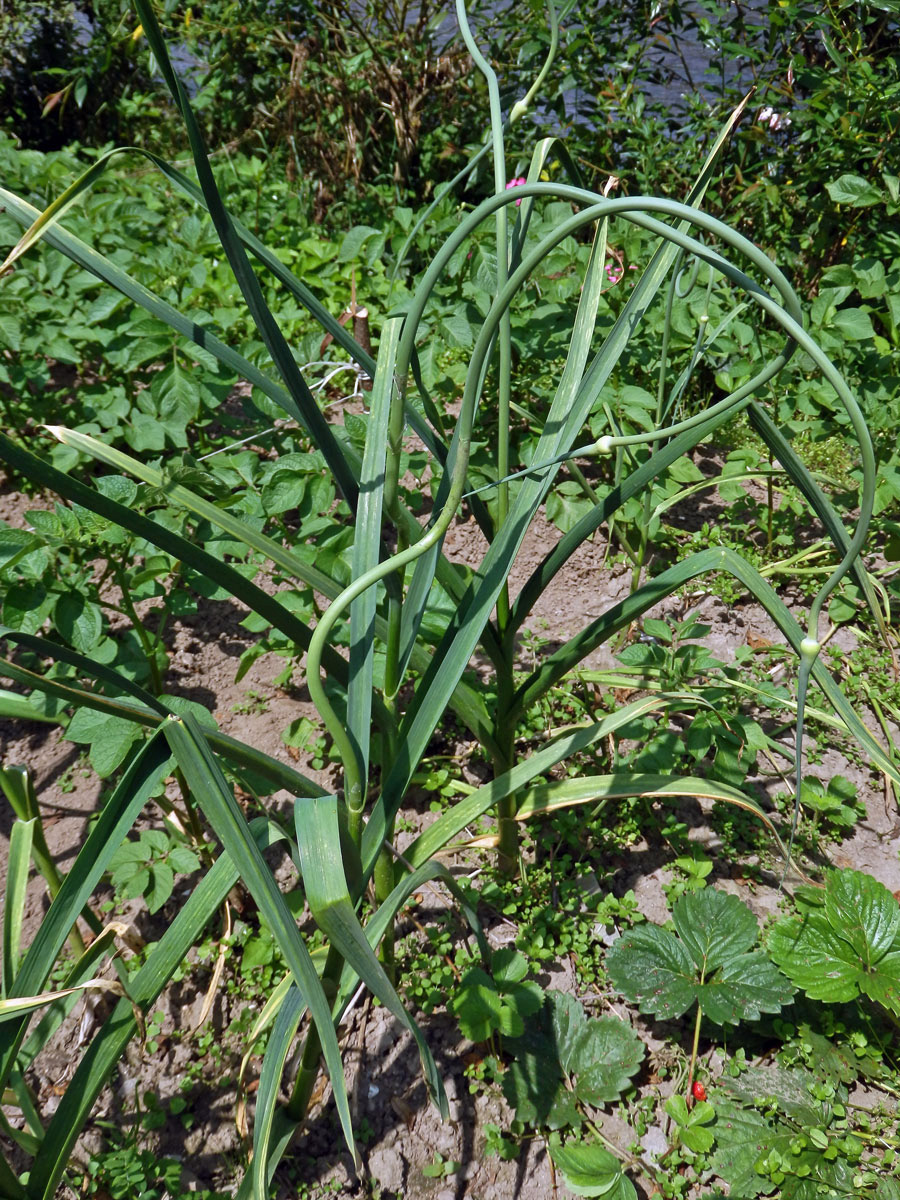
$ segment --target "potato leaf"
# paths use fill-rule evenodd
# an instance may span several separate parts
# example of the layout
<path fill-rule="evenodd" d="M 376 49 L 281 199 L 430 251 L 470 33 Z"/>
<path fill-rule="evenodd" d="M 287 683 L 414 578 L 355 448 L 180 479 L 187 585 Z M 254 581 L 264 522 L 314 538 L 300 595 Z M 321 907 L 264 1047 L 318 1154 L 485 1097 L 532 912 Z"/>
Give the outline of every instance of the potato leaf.
<path fill-rule="evenodd" d="M 768 942 L 770 955 L 792 981 L 812 998 L 832 1002 L 846 1002 L 863 993 L 900 1016 L 900 906 L 884 885 L 862 872 L 848 869 L 830 873 L 826 884 L 824 905 L 810 909 L 801 917 L 793 917 L 780 921 L 773 929 Z"/>
<path fill-rule="evenodd" d="M 679 1017 L 697 1001 L 705 1015 L 718 1024 L 736 1024 L 741 1020 L 758 1018 L 762 1012 L 777 1012 L 790 1000 L 795 990 L 761 951 L 750 951 L 758 933 L 755 917 L 738 898 L 711 888 L 683 896 L 673 908 L 673 918 L 679 937 L 657 926 L 641 926 L 620 938 L 608 952 L 606 965 L 613 983 L 630 1001 L 638 1003 L 641 1010 L 669 1020 Z"/>

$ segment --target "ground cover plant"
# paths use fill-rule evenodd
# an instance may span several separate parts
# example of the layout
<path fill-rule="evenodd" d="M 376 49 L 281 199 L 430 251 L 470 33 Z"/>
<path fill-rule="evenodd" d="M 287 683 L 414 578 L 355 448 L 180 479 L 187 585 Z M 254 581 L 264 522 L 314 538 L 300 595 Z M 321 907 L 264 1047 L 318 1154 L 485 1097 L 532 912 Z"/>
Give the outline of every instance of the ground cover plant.
<path fill-rule="evenodd" d="M 847 790 L 802 779 L 805 720 L 837 726 L 895 787 L 900 769 L 828 672 L 822 652 L 828 603 L 864 604 L 877 634 L 887 637 L 883 599 L 861 559 L 874 509 L 888 507 L 863 410 L 825 349 L 870 318 L 840 307 L 858 281 L 823 292 L 818 321 L 834 342 L 808 334 L 799 297 L 769 255 L 702 207 L 743 105 L 717 135 L 684 201 L 585 187 L 563 141 L 546 137 L 514 159 L 508 143 L 554 64 L 558 16 L 550 7 L 550 52 L 535 83 L 503 119 L 499 82 L 460 3 L 456 20 L 490 105 L 482 162 L 494 177 L 485 200 L 457 212 L 448 196 L 384 229 L 355 225 L 328 263 L 321 244 L 283 257 L 230 211 L 226 171 L 217 176 L 150 2 L 137 0 L 139 25 L 187 129 L 195 177 L 148 153 L 167 202 L 99 204 L 73 233 L 76 201 L 95 204 L 120 156 L 104 152 L 44 209 L 3 188 L 4 218 L 18 227 L 1 285 L 20 298 L 58 277 L 81 297 L 82 324 L 57 321 L 49 356 L 63 364 L 87 346 L 125 381 L 110 392 L 104 367 L 70 405 L 33 413 L 21 394 L 11 402 L 23 428 L 0 436 L 0 461 L 22 483 L 61 499 L 3 534 L 3 672 L 20 690 L 5 694 L 6 712 L 62 723 L 110 791 L 66 877 L 50 862 L 29 774 L 7 765 L 1 783 L 14 811 L 4 907 L 1 1072 L 12 1150 L 0 1166 L 0 1191 L 16 1200 L 56 1195 L 95 1103 L 133 1041 L 154 1045 L 156 1001 L 239 883 L 259 911 L 259 932 L 244 944 L 244 966 L 268 971 L 248 1045 L 265 1044 L 240 1195 L 264 1197 L 327 1069 L 341 1132 L 355 1165 L 361 1163 L 338 1032 L 362 982 L 415 1041 L 431 1099 L 448 1112 L 441 1070 L 412 1008 L 394 933 L 398 913 L 431 880 L 444 885 L 473 936 L 434 989 L 472 1043 L 486 1045 L 472 1085 L 502 1088 L 517 1125 L 494 1139 L 498 1153 L 514 1153 L 518 1137 L 541 1136 L 571 1191 L 631 1200 L 635 1162 L 613 1156 L 596 1125 L 602 1108 L 625 1101 L 646 1055 L 636 1032 L 530 980 L 531 966 L 566 944 L 640 1010 L 671 1021 L 698 1005 L 687 1075 L 667 1106 L 672 1135 L 656 1181 L 664 1196 L 713 1179 L 737 1195 L 897 1194 L 889 1163 L 897 1133 L 848 1111 L 848 1087 L 861 1073 L 883 1084 L 893 1068 L 883 1023 L 898 1018 L 896 906 L 886 889 L 853 871 L 800 894 L 804 917 L 784 919 L 757 950 L 757 920 L 742 902 L 704 884 L 710 871 L 669 820 L 664 835 L 683 852 L 669 931 L 640 923 L 596 955 L 574 920 L 548 920 L 517 949 L 490 947 L 481 926 L 486 904 L 525 908 L 530 884 L 522 827 L 551 817 L 574 844 L 614 821 L 616 807 L 703 798 L 753 816 L 790 866 L 799 812 L 790 796 L 782 828 L 743 784 L 754 756 L 774 741 L 736 699 L 742 686 L 795 725 L 794 789 L 807 808 L 853 822 Z M 321 724 L 292 727 L 294 748 L 325 734 L 334 788 L 219 730 L 207 708 L 170 690 L 165 632 L 199 597 L 238 600 L 258 641 L 238 669 L 271 650 L 301 674 Z M 755 598 L 797 656 L 797 693 L 756 687 L 710 655 L 702 622 L 648 616 L 662 600 L 713 574 Z M 718 1026 L 756 1023 L 785 1009 L 799 988 L 813 1001 L 877 1003 L 855 1063 L 834 1027 L 784 1029 L 780 1063 L 762 1076 L 735 1055 L 720 1094 L 697 1077 L 702 1018 Z M 562 567 L 603 526 L 628 565 L 629 589 L 561 645 L 535 645 L 529 670 L 519 654 L 525 622 Z M 662 514 L 712 483 L 694 461 L 703 444 L 732 425 L 744 439 L 713 480 L 740 505 L 746 480 L 762 481 L 765 560 L 743 524 L 702 548 L 673 543 Z M 855 495 L 847 524 L 790 440 L 792 404 L 772 390 L 797 355 L 792 396 L 814 392 L 842 432 L 842 486 Z M 27 1072 L 85 991 L 116 997 L 52 1115 L 36 1111 Z M 89 905 L 105 874 L 122 898 L 143 897 L 151 913 L 169 902 L 178 877 L 191 877 L 190 894 L 157 942 L 126 961 Z M 105 216 L 167 228 L 176 202 L 183 247 L 201 251 L 184 280 L 177 256 L 146 267 L 139 249 L 100 231 Z M 373 355 L 310 287 L 307 270 L 339 283 L 382 300 Z M 479 747 L 485 781 L 459 789 L 428 762 L 435 740 L 453 723 Z M 360 407 L 337 420 L 310 389 L 327 339 L 346 357 L 325 360 L 359 382 Z M 480 892 L 456 878 L 439 856 L 488 814 L 478 845 L 494 857 L 494 879 Z M 543 509 L 561 534 L 515 596 L 508 581 L 527 534 Z M 120 1188 L 173 1186 L 135 1147 L 106 1165 Z M 25 953 L 19 943 L 31 859 L 54 897 Z M 443 552 L 460 514 L 469 514 L 489 546 L 474 570 Z M 423 777 L 440 812 L 398 855 L 395 837 Z M 802 625 L 766 577 L 780 571 L 811 583 Z M 821 994 L 804 969 L 812 952 L 841 967 L 843 985 Z M 823 533 L 812 546 L 794 547 L 787 518 L 812 513 Z M 608 929 L 628 927 L 634 915 L 623 900 L 590 914 Z M 41 335 L 8 304 L 4 319 L 27 353 Z M 264 852 L 284 847 L 296 873 L 283 888 Z M 613 646 L 619 666 L 603 673 L 582 664 L 601 647 Z M 228 404 L 234 375 L 252 387 L 241 417 Z M 5 384 L 33 386 L 20 359 L 10 359 Z M 295 798 L 289 821 L 266 799 L 282 788 Z M 453 1176 L 455 1162 L 436 1154 L 429 1177 Z M 603 695 L 571 711 L 577 683 Z M 151 800 L 164 817 L 159 828 L 140 825 Z M 426 260 L 420 272 L 404 268 L 411 249 Z M 844 175 L 832 186 L 861 201 Z M 379 265 L 390 244 L 393 278 Z"/>

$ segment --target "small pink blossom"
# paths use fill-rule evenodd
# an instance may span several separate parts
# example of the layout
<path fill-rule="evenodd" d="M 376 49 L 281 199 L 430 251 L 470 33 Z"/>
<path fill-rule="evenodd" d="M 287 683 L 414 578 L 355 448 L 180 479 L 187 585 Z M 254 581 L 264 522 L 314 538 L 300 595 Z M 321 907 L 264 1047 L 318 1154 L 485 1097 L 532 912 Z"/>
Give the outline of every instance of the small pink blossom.
<path fill-rule="evenodd" d="M 506 190 L 523 185 L 527 183 L 527 177 L 515 177 L 506 184 Z M 515 201 L 517 207 L 521 205 L 522 201 L 520 199 Z"/>

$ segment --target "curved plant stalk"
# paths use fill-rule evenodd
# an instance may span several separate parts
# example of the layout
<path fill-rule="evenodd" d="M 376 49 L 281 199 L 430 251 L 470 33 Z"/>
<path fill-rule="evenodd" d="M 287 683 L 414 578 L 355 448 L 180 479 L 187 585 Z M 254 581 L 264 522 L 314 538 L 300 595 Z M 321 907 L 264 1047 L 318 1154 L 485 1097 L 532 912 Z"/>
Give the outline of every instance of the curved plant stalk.
<path fill-rule="evenodd" d="M 417 219 L 398 253 L 389 281 L 388 303 L 389 305 L 397 275 L 403 264 L 415 239 L 443 198 L 451 193 L 456 186 L 470 176 L 478 165 L 494 148 L 494 140 L 492 135 L 450 181 L 436 189 L 434 198 Z M 550 43 L 545 60 L 536 78 L 525 95 L 512 106 L 504 127 L 514 125 L 528 110 L 547 77 L 555 59 L 559 43 L 559 25 L 558 16 L 553 0 L 548 0 L 547 9 L 550 26 Z"/>
<path fill-rule="evenodd" d="M 395 764 L 372 816 L 380 824 L 396 811 L 411 774 L 445 705 L 441 693 L 451 679 L 458 678 L 467 664 L 508 570 L 550 481 L 549 474 L 538 480 L 525 479 L 515 500 L 513 513 L 490 547 L 466 608 L 459 611 L 436 654 L 435 664 L 416 695 L 401 732 L 406 752 Z M 636 323 L 648 304 L 653 290 L 661 281 L 668 262 L 665 251 L 658 251 L 572 400 L 560 391 L 550 410 L 544 435 L 534 456 L 540 461 L 550 460 L 572 442 Z M 673 212 L 704 227 L 715 220 L 689 207 L 668 202 L 633 199 L 594 202 L 572 222 L 623 212 L 674 242 L 682 242 L 718 263 L 725 260 L 678 231 L 634 211 L 643 204 L 653 209 Z M 465 412 L 475 388 L 480 363 L 490 344 L 493 327 L 514 292 L 538 260 L 537 250 L 515 271 L 502 295 L 496 299 L 476 342 L 463 402 Z M 397 376 L 403 377 L 411 346 L 411 327 L 424 307 L 424 299 L 461 236 L 456 230 L 439 253 L 413 302 L 398 354 Z M 516 190 L 578 198 L 578 190 L 535 183 Z M 497 205 L 511 202 L 509 197 L 494 197 L 484 202 L 469 219 L 475 223 Z M 786 360 L 787 351 L 755 377 L 754 386 L 772 376 Z M 775 271 L 776 282 L 791 303 L 796 302 L 787 282 Z M 757 286 L 739 271 L 725 263 L 725 269 L 753 287 Z M 745 396 L 737 392 L 730 400 L 736 406 Z M 546 430 L 553 429 L 550 454 Z M 728 412 L 728 406 L 717 406 L 717 411 Z"/>
<path fill-rule="evenodd" d="M 755 302 L 778 321 L 792 342 L 806 350 L 835 390 L 849 417 L 861 449 L 863 484 L 858 523 L 840 564 L 818 593 L 810 609 L 808 634 L 799 647 L 796 791 L 793 827 L 796 823 L 802 775 L 803 712 L 810 671 L 820 649 L 816 634 L 820 611 L 828 596 L 851 568 L 864 544 L 874 503 L 875 465 L 871 440 L 859 407 L 842 377 L 795 317 L 726 260 L 677 229 L 671 229 L 644 214 L 653 211 L 666 212 L 715 233 L 742 252 L 779 287 L 785 302 L 796 310 L 796 298 L 784 279 L 760 250 L 717 220 L 678 203 L 643 198 L 594 204 L 579 217 L 621 214 L 650 229 L 742 285 Z M 697 428 L 716 413 L 729 410 L 759 385 L 766 370 L 729 397 L 700 414 L 664 429 L 645 434 L 600 437 L 595 445 L 596 450 L 604 453 L 617 446 L 645 444 Z M 434 285 L 447 249 L 483 216 L 509 202 L 506 197 L 494 197 L 484 202 L 446 242 L 425 279 L 409 314 L 412 323 L 423 306 L 422 296 Z M 514 274 L 503 294 L 498 296 L 476 344 L 472 364 L 476 369 L 497 320 L 501 318 L 516 287 L 530 265 L 530 259 Z M 551 194 L 586 203 L 597 200 L 595 195 L 562 185 L 526 184 L 520 190 L 538 195 Z M 784 363 L 777 359 L 768 369 L 769 376 Z M 401 342 L 400 368 L 402 372 L 404 347 Z"/>

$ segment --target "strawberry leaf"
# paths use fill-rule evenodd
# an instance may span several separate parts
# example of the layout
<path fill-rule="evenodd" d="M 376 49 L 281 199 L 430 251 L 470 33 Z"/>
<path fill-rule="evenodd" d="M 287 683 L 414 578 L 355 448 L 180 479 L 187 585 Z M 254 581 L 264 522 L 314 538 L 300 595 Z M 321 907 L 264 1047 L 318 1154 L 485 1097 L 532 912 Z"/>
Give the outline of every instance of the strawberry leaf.
<path fill-rule="evenodd" d="M 550 1146 L 550 1152 L 554 1165 L 563 1175 L 567 1187 L 578 1196 L 604 1197 L 608 1200 L 637 1200 L 637 1194 L 633 1186 L 622 1172 L 621 1163 L 612 1153 L 596 1145 L 575 1144 L 566 1146 Z"/>
<path fill-rule="evenodd" d="M 802 917 L 792 917 L 779 922 L 771 932 L 768 943 L 771 956 L 792 981 L 812 998 L 836 1003 L 848 1001 L 863 993 L 900 1016 L 900 907 L 885 886 L 862 872 L 848 869 L 831 873 L 827 880 L 823 905 L 807 910 Z"/>
<path fill-rule="evenodd" d="M 551 991 L 537 1020 L 530 1023 L 525 1036 L 506 1045 L 515 1058 L 503 1078 L 503 1089 L 519 1120 L 553 1129 L 578 1126 L 581 1121 L 575 1101 L 596 1107 L 619 1099 L 643 1061 L 645 1047 L 631 1027 L 614 1018 L 586 1019 L 581 1005 L 574 997 Z"/>
<path fill-rule="evenodd" d="M 653 1013 L 664 1020 L 678 1018 L 697 1001 L 706 1015 L 717 1024 L 735 1024 L 744 1019 L 757 1019 L 762 1012 L 777 1012 L 790 1000 L 795 990 L 761 951 L 750 951 L 758 933 L 756 921 L 749 909 L 736 897 L 711 889 L 683 896 L 673 908 L 673 920 L 680 937 L 655 926 L 641 926 L 620 938 L 609 951 L 605 964 L 615 986 L 644 1012 Z"/>

